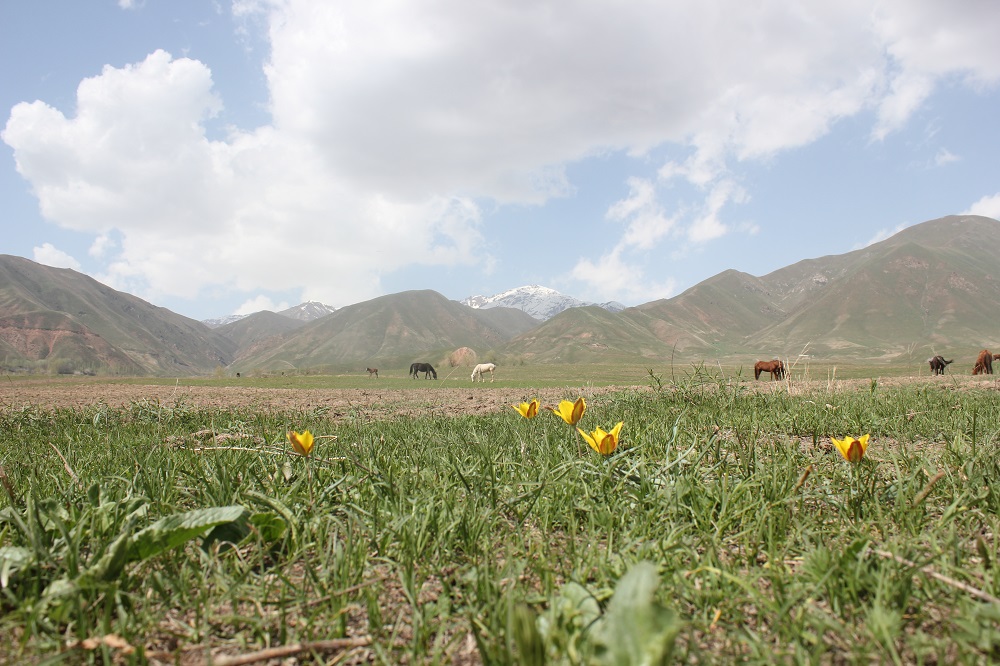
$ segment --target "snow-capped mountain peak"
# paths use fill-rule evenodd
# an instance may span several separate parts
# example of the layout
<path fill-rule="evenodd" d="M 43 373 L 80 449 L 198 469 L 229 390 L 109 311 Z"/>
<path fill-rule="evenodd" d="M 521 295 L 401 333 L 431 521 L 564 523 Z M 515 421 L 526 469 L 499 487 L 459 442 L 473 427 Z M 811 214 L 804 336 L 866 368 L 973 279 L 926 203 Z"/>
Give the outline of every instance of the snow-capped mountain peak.
<path fill-rule="evenodd" d="M 218 328 L 238 321 L 248 316 L 248 314 L 234 314 L 221 317 L 203 320 L 200 322 L 211 328 Z"/>
<path fill-rule="evenodd" d="M 325 316 L 334 312 L 336 308 L 314 301 L 307 301 L 291 308 L 278 312 L 278 314 L 294 319 L 308 322 Z"/>
<path fill-rule="evenodd" d="M 315 320 L 334 312 L 337 308 L 313 301 L 308 301 L 276 313 L 294 320 L 306 322 Z M 216 328 L 239 321 L 250 314 L 235 314 L 217 318 L 202 320 L 202 323 L 211 328 Z"/>
<path fill-rule="evenodd" d="M 589 303 L 560 293 L 553 289 L 538 285 L 528 285 L 508 290 L 491 296 L 475 295 L 465 299 L 460 302 L 472 308 L 508 307 L 522 310 L 536 319 L 546 320 L 569 308 L 590 305 L 597 305 L 613 312 L 621 311 L 625 306 L 616 302 L 601 304 Z"/>

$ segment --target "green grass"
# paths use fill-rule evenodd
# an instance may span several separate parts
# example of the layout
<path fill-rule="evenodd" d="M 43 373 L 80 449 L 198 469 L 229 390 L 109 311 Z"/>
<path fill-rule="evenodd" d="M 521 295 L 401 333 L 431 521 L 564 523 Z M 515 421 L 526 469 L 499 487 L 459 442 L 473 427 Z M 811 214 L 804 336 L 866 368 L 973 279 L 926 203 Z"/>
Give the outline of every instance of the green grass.
<path fill-rule="evenodd" d="M 761 392 L 709 367 L 644 372 L 647 386 L 593 399 L 580 425 L 588 430 L 624 422 L 621 447 L 607 459 L 581 446 L 581 437 L 548 411 L 529 421 L 514 412 L 449 418 L 333 419 L 323 410 L 279 413 L 144 403 L 73 410 L 27 407 L 0 412 L 0 463 L 6 475 L 0 491 L 0 662 L 142 662 L 151 656 L 168 661 L 236 654 L 312 641 L 313 649 L 297 656 L 306 663 L 329 663 L 345 651 L 366 651 L 377 663 L 609 663 L 614 650 L 634 646 L 694 663 L 774 662 L 991 663 L 1000 658 L 1000 568 L 996 564 L 1000 477 L 1000 396 L 991 383 L 939 381 L 890 386 L 874 380 L 855 390 L 824 382 L 812 392 L 790 394 L 780 382 Z M 829 436 L 872 434 L 866 458 L 852 466 L 830 447 Z M 309 460 L 290 454 L 284 433 L 308 429 L 320 438 Z M 295 386 L 308 387 L 369 386 L 368 378 L 295 377 Z M 314 643 L 347 636 L 363 637 L 364 648 Z M 137 649 L 128 655 L 112 641 L 78 642 L 112 635 Z M 424 391 L 438 383 L 398 379 Z"/>

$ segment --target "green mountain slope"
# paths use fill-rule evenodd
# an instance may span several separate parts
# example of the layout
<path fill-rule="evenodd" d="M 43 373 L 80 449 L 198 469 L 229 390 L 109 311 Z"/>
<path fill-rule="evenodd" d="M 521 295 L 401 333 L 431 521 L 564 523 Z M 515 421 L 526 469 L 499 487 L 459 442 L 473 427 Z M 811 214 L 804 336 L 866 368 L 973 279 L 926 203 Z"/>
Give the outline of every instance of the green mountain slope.
<path fill-rule="evenodd" d="M 217 327 L 212 330 L 233 341 L 239 349 L 244 350 L 269 338 L 287 333 L 305 326 L 307 322 L 269 311 L 260 311 L 234 322 Z"/>
<path fill-rule="evenodd" d="M 659 357 L 665 347 L 647 327 L 634 322 L 618 313 L 612 313 L 597 306 L 568 308 L 529 331 L 514 338 L 499 350 L 504 356 L 531 362 L 578 363 L 591 362 L 606 362 L 643 357 Z"/>
<path fill-rule="evenodd" d="M 848 254 L 800 262 L 760 278 L 762 284 L 774 294 L 776 302 L 789 310 L 788 317 L 754 333 L 747 342 L 750 348 L 795 355 L 805 348 L 809 354 L 824 357 L 835 355 L 869 359 L 906 357 L 915 359 L 935 353 L 994 345 L 1000 342 L 995 313 L 1000 305 L 1000 221 L 974 216 L 955 216 L 915 225 L 886 240 Z"/>
<path fill-rule="evenodd" d="M 769 289 L 756 277 L 733 270 L 727 270 L 698 284 L 674 298 L 656 301 L 623 311 L 624 316 L 644 325 L 666 345 L 679 351 L 696 350 L 729 353 L 746 346 L 751 334 L 786 316 L 777 304 Z"/>
<path fill-rule="evenodd" d="M 0 338 L 3 342 L 1 363 L 9 369 L 45 369 L 52 371 L 88 371 L 119 374 L 199 374 L 232 360 L 236 344 L 213 332 L 200 323 L 111 288 L 72 270 L 47 267 L 20 257 L 0 255 Z"/>
<path fill-rule="evenodd" d="M 339 368 L 355 368 L 373 364 L 406 365 L 417 360 L 435 363 L 459 347 L 469 347 L 481 353 L 495 348 L 519 333 L 539 323 L 525 313 L 509 309 L 476 310 L 451 300 L 434 291 L 422 290 L 389 295 L 346 307 L 276 339 L 266 348 L 258 348 L 240 356 L 234 366 L 237 370 L 264 369 L 270 370 L 324 366 Z"/>

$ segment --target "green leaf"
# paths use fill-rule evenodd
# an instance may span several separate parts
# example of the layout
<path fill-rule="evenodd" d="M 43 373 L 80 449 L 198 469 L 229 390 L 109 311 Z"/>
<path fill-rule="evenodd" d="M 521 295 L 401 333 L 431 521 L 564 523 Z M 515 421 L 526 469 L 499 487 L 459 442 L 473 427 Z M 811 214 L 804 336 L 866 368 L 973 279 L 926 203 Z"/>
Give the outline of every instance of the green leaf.
<path fill-rule="evenodd" d="M 130 543 L 131 522 L 122 533 L 108 548 L 98 561 L 81 575 L 81 585 L 85 586 L 93 581 L 109 582 L 119 578 L 127 561 L 128 548 Z"/>
<path fill-rule="evenodd" d="M 245 517 L 241 517 L 241 519 L 234 521 L 221 524 L 214 527 L 205 538 L 201 547 L 206 552 L 210 552 L 211 547 L 216 543 L 220 543 L 220 552 L 227 550 L 232 547 L 233 544 L 237 544 L 244 540 L 251 532 L 250 525 Z"/>
<path fill-rule="evenodd" d="M 135 534 L 129 552 L 129 560 L 143 560 L 185 543 L 217 525 L 238 520 L 246 514 L 246 508 L 237 505 L 222 507 L 211 507 L 165 517 Z"/>
<path fill-rule="evenodd" d="M 10 546 L 0 547 L 0 589 L 4 589 L 8 587 L 9 582 L 13 575 L 19 571 L 35 564 L 35 560 L 33 551 L 27 548 Z"/>
<path fill-rule="evenodd" d="M 681 628 L 679 618 L 675 612 L 658 604 L 653 597 L 660 582 L 656 566 L 648 562 L 639 562 L 619 581 L 608 607 L 607 612 L 595 629 L 596 654 L 599 663 L 617 666 L 661 665 L 669 662 L 675 640 Z"/>
<path fill-rule="evenodd" d="M 280 516 L 274 513 L 268 512 L 262 512 L 251 515 L 249 522 L 251 526 L 256 529 L 263 541 L 267 543 L 273 543 L 279 541 L 284 535 L 288 528 L 287 522 Z"/>
<path fill-rule="evenodd" d="M 511 620 L 512 625 L 511 632 L 517 645 L 520 662 L 526 666 L 543 666 L 546 662 L 546 650 L 545 645 L 536 623 L 537 619 L 535 614 L 527 605 L 520 604 L 513 609 Z"/>

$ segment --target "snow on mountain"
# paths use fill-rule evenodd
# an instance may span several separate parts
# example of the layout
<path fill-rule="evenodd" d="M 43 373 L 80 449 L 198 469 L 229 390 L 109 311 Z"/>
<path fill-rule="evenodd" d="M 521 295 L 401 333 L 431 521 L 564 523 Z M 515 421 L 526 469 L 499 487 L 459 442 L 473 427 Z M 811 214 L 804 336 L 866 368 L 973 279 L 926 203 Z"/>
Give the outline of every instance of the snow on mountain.
<path fill-rule="evenodd" d="M 217 318 L 213 318 L 200 321 L 210 328 L 217 328 L 240 320 L 250 315 L 247 314 L 241 314 L 239 315 L 229 315 Z"/>
<path fill-rule="evenodd" d="M 334 312 L 337 308 L 313 301 L 308 301 L 276 313 L 294 320 L 307 322 L 315 320 Z M 236 315 L 230 315 L 218 318 L 202 320 L 202 323 L 211 328 L 217 328 L 240 320 L 250 315 L 248 314 L 240 314 Z"/>
<path fill-rule="evenodd" d="M 537 285 L 530 285 L 515 288 L 492 296 L 475 295 L 469 297 L 459 302 L 476 309 L 498 307 L 507 307 L 519 309 L 538 319 L 546 320 L 568 308 L 592 305 L 596 305 L 612 312 L 622 311 L 626 307 L 616 301 L 598 304 L 583 301 L 560 293 L 550 288 Z"/>
<path fill-rule="evenodd" d="M 278 314 L 294 319 L 307 322 L 315 320 L 335 312 L 336 308 L 314 301 L 308 301 L 288 309 L 278 312 Z"/>

